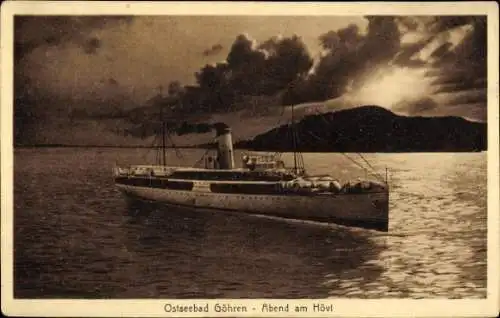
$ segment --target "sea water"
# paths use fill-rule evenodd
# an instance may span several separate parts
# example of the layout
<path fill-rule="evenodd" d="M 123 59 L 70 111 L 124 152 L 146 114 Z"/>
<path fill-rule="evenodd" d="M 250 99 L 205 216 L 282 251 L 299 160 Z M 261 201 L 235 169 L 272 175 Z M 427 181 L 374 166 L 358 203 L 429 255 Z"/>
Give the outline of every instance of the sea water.
<path fill-rule="evenodd" d="M 154 150 L 140 149 L 85 148 L 22 148 L 14 151 L 14 294 L 16 298 L 383 298 L 484 298 L 486 294 L 486 198 L 487 188 L 486 153 L 428 153 L 362 154 L 383 178 L 387 167 L 390 186 L 390 224 L 388 233 L 310 222 L 305 222 L 216 211 L 194 211 L 190 209 L 150 205 L 132 206 L 113 185 L 112 169 L 115 164 L 153 164 L 157 155 Z M 304 158 L 308 172 L 316 174 L 331 174 L 343 181 L 360 176 L 371 176 L 341 154 L 329 153 L 305 153 Z M 200 159 L 205 150 L 191 150 L 167 153 L 168 164 L 190 166 Z M 282 156 L 287 164 L 294 162 L 291 153 Z M 363 164 L 363 159 L 356 154 L 347 154 Z"/>

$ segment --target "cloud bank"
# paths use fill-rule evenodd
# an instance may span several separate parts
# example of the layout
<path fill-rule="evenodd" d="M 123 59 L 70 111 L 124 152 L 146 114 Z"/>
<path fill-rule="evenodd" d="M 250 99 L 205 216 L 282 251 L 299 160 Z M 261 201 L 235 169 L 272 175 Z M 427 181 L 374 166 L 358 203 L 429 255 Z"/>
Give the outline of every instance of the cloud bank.
<path fill-rule="evenodd" d="M 153 107 L 164 104 L 173 112 L 195 114 L 210 114 L 244 110 L 253 113 L 266 113 L 265 109 L 293 104 L 324 101 L 332 99 L 347 100 L 352 104 L 377 104 L 402 114 L 438 116 L 456 115 L 479 121 L 486 121 L 487 50 L 486 33 L 486 16 L 444 16 L 422 17 L 398 16 L 336 17 L 139 17 L 74 17 L 16 16 L 15 21 L 14 61 L 15 65 L 15 140 L 33 140 L 54 118 L 72 120 L 72 114 L 123 114 L 136 107 Z M 161 91 L 165 98 L 154 97 Z"/>

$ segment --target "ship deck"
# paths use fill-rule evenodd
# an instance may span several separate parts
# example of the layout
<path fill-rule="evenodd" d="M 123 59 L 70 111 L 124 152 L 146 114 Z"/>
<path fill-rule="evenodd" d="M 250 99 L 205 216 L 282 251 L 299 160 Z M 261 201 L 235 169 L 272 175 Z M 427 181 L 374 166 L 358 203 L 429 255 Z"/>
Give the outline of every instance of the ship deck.
<path fill-rule="evenodd" d="M 248 194 L 277 195 L 300 195 L 311 196 L 320 195 L 322 196 L 329 195 L 367 193 L 382 193 L 388 191 L 383 189 L 372 189 L 372 191 L 363 190 L 363 191 L 346 190 L 333 192 L 326 189 L 312 188 L 286 188 L 280 180 L 273 181 L 231 180 L 201 180 L 177 179 L 166 177 L 144 176 L 129 176 L 125 177 L 116 177 L 114 181 L 118 184 L 139 187 L 202 192 L 221 193 Z"/>

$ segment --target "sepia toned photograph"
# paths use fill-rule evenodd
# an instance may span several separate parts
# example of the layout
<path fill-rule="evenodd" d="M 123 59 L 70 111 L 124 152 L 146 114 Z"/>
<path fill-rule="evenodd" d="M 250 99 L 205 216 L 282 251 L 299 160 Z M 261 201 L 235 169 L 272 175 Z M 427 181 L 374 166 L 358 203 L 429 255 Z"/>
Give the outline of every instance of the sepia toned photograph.
<path fill-rule="evenodd" d="M 12 297 L 21 300 L 104 300 L 147 299 L 198 300 L 191 308 L 162 301 L 157 310 L 165 315 L 205 312 L 203 300 L 219 300 L 210 312 L 241 315 L 298 313 L 294 303 L 275 303 L 271 300 L 311 300 L 307 314 L 335 314 L 335 303 L 313 301 L 329 299 L 487 300 L 488 292 L 488 195 L 497 195 L 488 186 L 491 146 L 488 126 L 498 119 L 498 104 L 489 104 L 489 74 L 499 69 L 488 67 L 488 47 L 498 43 L 488 43 L 488 14 L 339 14 L 259 14 L 250 11 L 243 14 L 173 14 L 165 13 L 121 14 L 13 14 L 12 18 L 12 106 L 11 127 L 12 141 L 11 157 L 12 185 Z M 244 307 L 228 300 L 262 299 L 262 304 Z M 491 117 L 490 107 L 496 108 L 496 119 Z"/>

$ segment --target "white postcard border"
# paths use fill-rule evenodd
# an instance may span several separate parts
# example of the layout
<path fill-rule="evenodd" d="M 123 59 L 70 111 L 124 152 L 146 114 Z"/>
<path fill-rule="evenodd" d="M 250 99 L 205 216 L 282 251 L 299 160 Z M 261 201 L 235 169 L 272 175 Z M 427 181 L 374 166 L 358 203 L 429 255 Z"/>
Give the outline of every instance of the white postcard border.
<path fill-rule="evenodd" d="M 310 3 L 204 2 L 122 2 L 6 1 L 1 6 L 1 127 L 1 209 L 2 213 L 1 230 L 2 265 L 1 273 L 2 310 L 5 315 L 40 316 L 126 316 L 149 317 L 171 316 L 186 317 L 219 316 L 244 317 L 275 317 L 279 316 L 310 317 L 340 316 L 345 317 L 370 316 L 375 317 L 398 316 L 482 317 L 496 315 L 499 309 L 499 159 L 499 101 L 498 52 L 499 36 L 498 5 L 494 2 L 460 2 L 420 3 L 416 2 L 380 3 L 361 2 L 355 3 Z M 385 299 L 374 300 L 354 299 L 299 300 L 265 299 L 167 300 L 132 299 L 122 300 L 22 300 L 13 298 L 13 138 L 12 134 L 13 102 L 13 16 L 19 14 L 50 15 L 242 15 L 402 15 L 487 15 L 488 46 L 488 191 L 487 298 L 478 300 L 439 300 Z M 311 309 L 314 304 L 333 304 L 333 312 L 318 312 L 296 313 L 292 311 L 285 313 L 262 312 L 260 308 L 265 302 L 275 305 L 306 306 Z M 210 312 L 170 313 L 164 310 L 167 304 L 191 305 L 196 303 L 210 306 Z M 216 312 L 215 305 L 247 306 L 248 312 Z"/>

